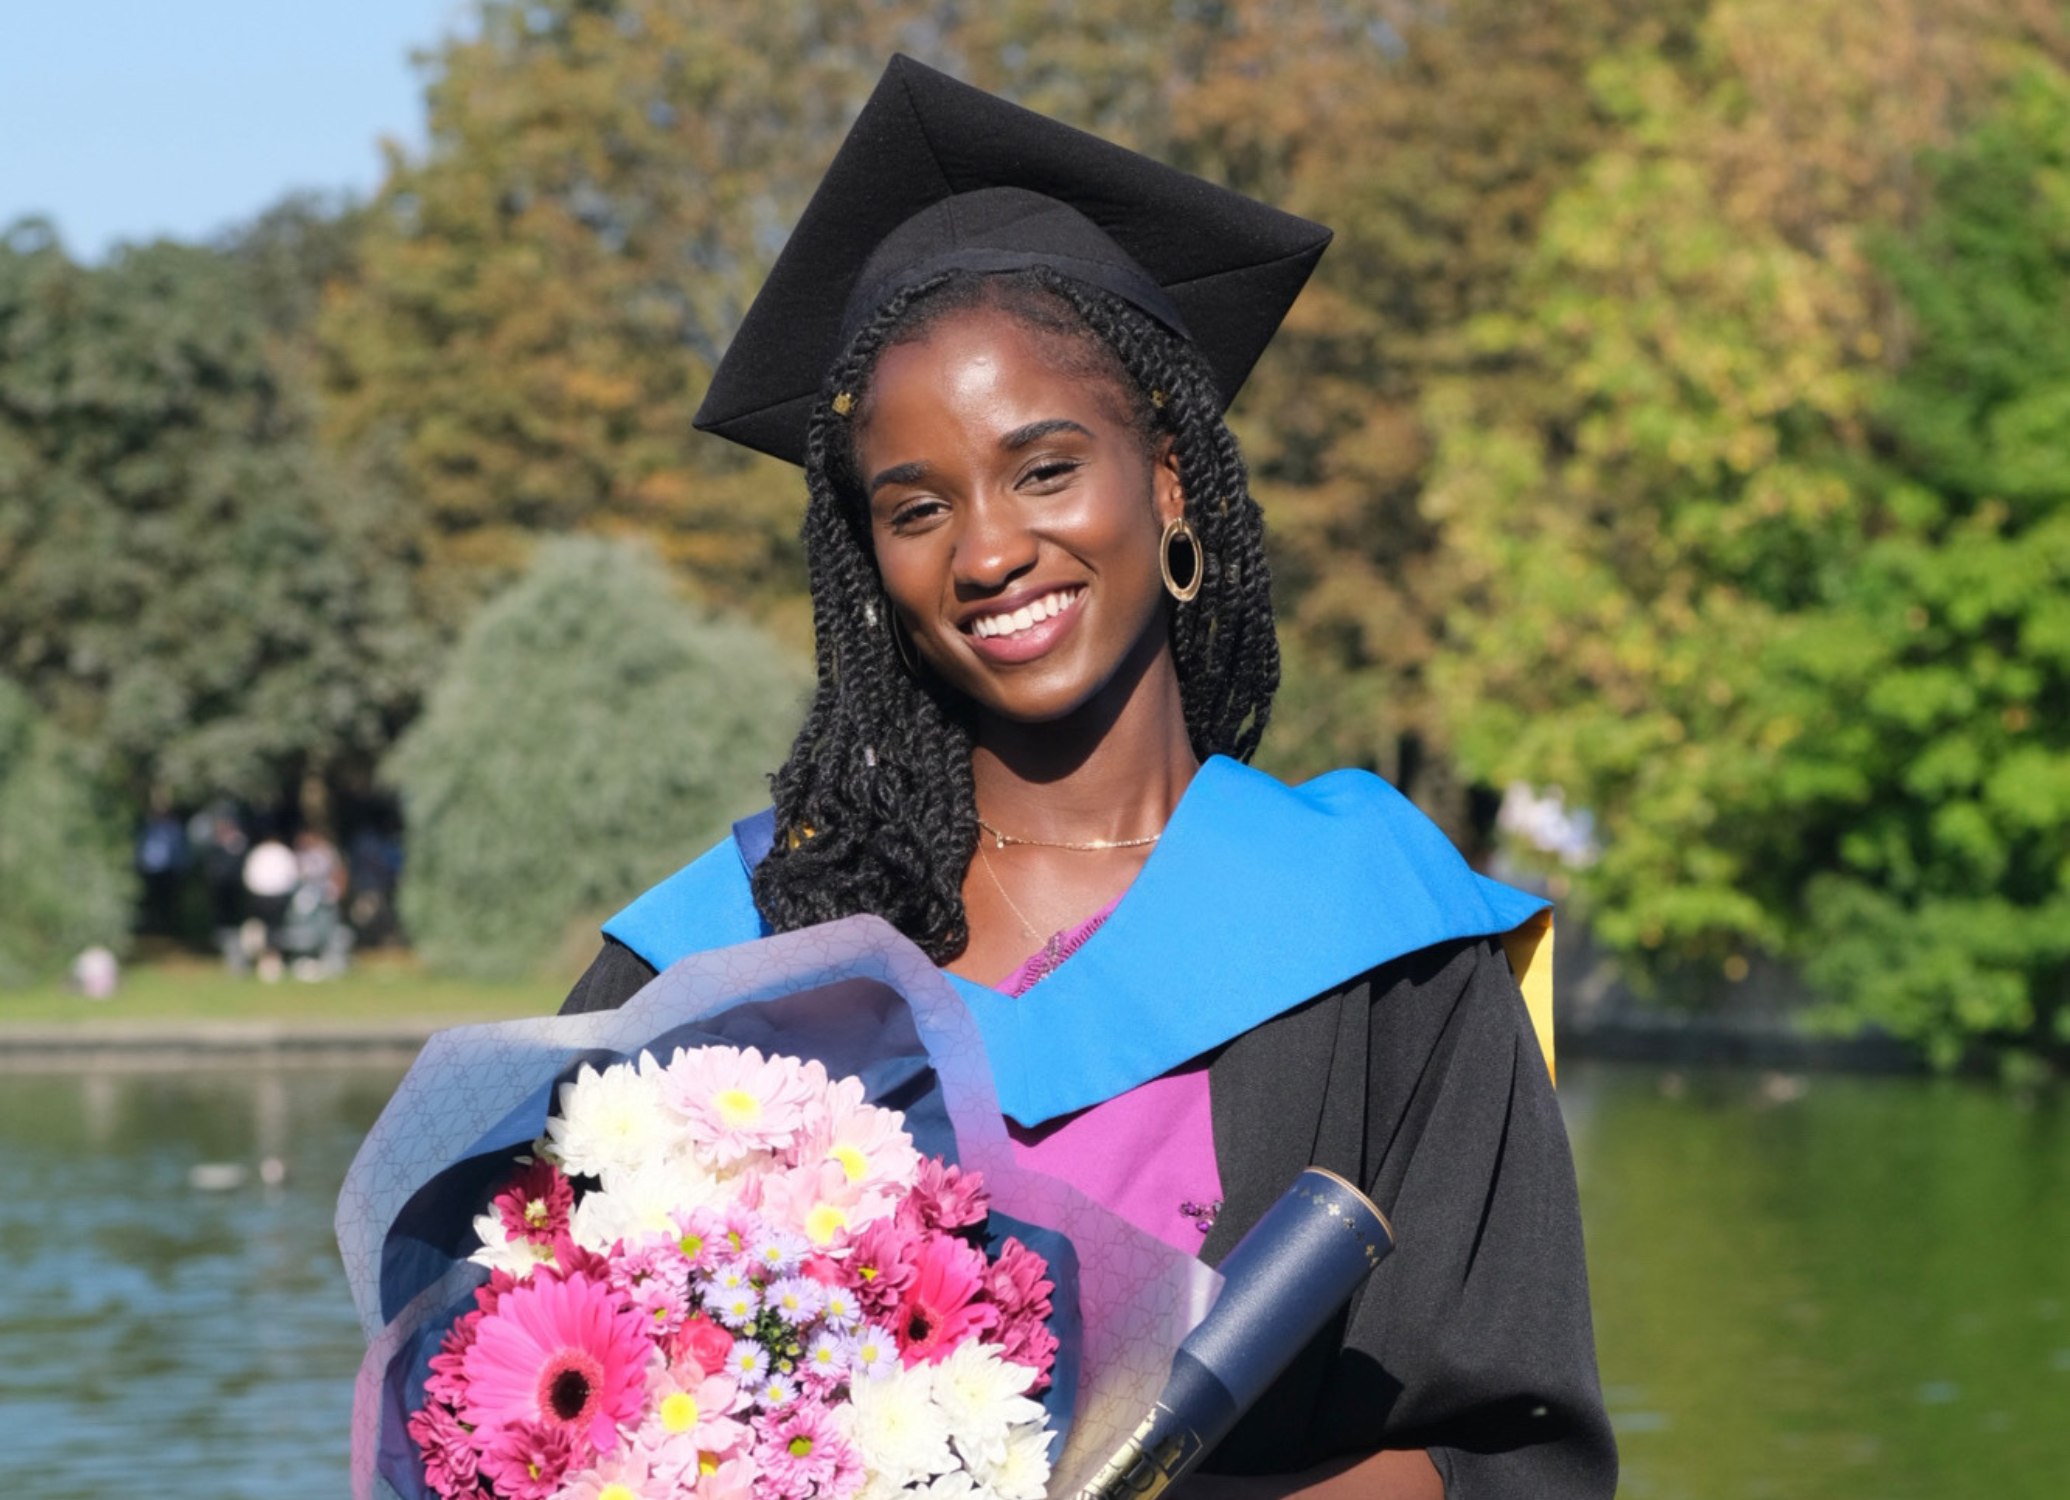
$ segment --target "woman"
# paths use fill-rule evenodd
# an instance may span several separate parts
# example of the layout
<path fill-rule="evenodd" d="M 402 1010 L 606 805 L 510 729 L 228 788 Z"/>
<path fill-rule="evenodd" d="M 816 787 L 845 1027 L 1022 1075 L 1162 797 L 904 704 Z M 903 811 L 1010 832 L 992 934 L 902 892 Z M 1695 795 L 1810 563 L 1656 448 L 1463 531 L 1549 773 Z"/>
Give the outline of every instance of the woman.
<path fill-rule="evenodd" d="M 1221 413 L 1323 248 L 1328 233 L 896 60 L 853 130 L 718 373 L 699 423 L 804 465 L 820 686 L 768 812 L 619 915 L 567 1008 L 614 1006 L 683 954 L 863 912 L 890 920 L 948 972 L 976 1013 L 1021 1154 L 1165 1238 L 1215 1261 L 1310 1161 L 1362 1182 L 1396 1223 L 1401 1244 L 1338 1325 L 1310 1347 L 1188 1488 L 1204 1495 L 1609 1495 L 1616 1466 L 1595 1372 L 1571 1167 L 1544 1061 L 1500 940 L 1536 915 L 1539 903 L 1473 875 L 1438 832 L 1377 778 L 1345 771 L 1292 790 L 1244 766 L 1265 727 L 1278 672 L 1259 514 Z"/>

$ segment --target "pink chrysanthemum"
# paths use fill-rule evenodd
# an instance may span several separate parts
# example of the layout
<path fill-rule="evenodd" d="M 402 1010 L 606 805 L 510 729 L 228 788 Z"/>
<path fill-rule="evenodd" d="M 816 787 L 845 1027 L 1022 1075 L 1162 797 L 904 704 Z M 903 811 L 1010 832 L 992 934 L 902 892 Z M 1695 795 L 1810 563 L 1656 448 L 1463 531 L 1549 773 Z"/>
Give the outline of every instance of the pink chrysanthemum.
<path fill-rule="evenodd" d="M 496 1196 L 492 1203 L 509 1237 L 519 1239 L 550 1247 L 556 1236 L 567 1232 L 574 1203 L 572 1186 L 552 1163 L 540 1159 L 521 1169 L 503 1193 Z"/>
<path fill-rule="evenodd" d="M 712 1046 L 681 1052 L 660 1077 L 662 1098 L 684 1118 L 687 1133 L 719 1167 L 730 1164 L 756 1151 L 783 1151 L 807 1121 L 807 1112 L 826 1091 L 826 1071 L 817 1063 L 779 1056 L 763 1057 L 758 1050 Z"/>
<path fill-rule="evenodd" d="M 938 1363 L 963 1341 L 994 1326 L 998 1319 L 997 1309 L 981 1299 L 986 1268 L 982 1253 L 954 1237 L 938 1234 L 920 1247 L 912 1281 L 893 1316 L 892 1329 L 898 1341 L 903 1365 Z"/>
<path fill-rule="evenodd" d="M 520 1285 L 499 1299 L 495 1313 L 484 1318 L 462 1362 L 468 1393 L 460 1415 L 488 1442 L 501 1429 L 528 1423 L 567 1433 L 585 1446 L 608 1452 L 617 1444 L 617 1423 L 635 1421 L 641 1410 L 646 1364 L 652 1349 L 638 1313 L 622 1309 L 608 1287 L 579 1273 L 561 1281 L 541 1277 Z"/>
<path fill-rule="evenodd" d="M 611 1265 L 609 1284 L 623 1301 L 646 1316 L 643 1326 L 657 1340 L 673 1333 L 690 1313 L 687 1262 L 675 1249 L 672 1241 L 664 1240 L 625 1251 Z"/>
<path fill-rule="evenodd" d="M 843 1500 L 861 1487 L 864 1476 L 860 1455 L 838 1431 L 828 1409 L 814 1400 L 797 1401 L 757 1419 L 753 1456 L 762 1473 L 762 1490 L 786 1500 Z"/>
<path fill-rule="evenodd" d="M 1049 1280 L 1046 1260 L 1014 1238 L 1006 1239 L 998 1260 L 989 1267 L 985 1277 L 987 1294 L 999 1311 L 999 1323 L 987 1338 L 998 1345 L 1002 1358 L 1028 1367 L 1035 1373 L 1027 1392 L 1034 1395 L 1047 1388 L 1058 1342 L 1045 1323 L 1052 1311 L 1053 1282 Z"/>
<path fill-rule="evenodd" d="M 429 1360 L 430 1371 L 424 1390 L 428 1399 L 445 1402 L 457 1408 L 464 1403 L 467 1382 L 462 1371 L 464 1356 L 473 1343 L 484 1313 L 479 1307 L 456 1319 L 442 1339 L 440 1352 Z"/>
<path fill-rule="evenodd" d="M 489 1480 L 503 1500 L 546 1500 L 556 1492 L 564 1476 L 577 1460 L 578 1440 L 569 1428 L 533 1422 L 522 1422 L 500 1429 L 479 1462 L 481 1475 Z"/>
<path fill-rule="evenodd" d="M 981 1223 L 988 1213 L 989 1196 L 980 1173 L 965 1173 L 956 1165 L 945 1165 L 937 1158 L 928 1157 L 921 1160 L 915 1182 L 899 1210 L 899 1217 L 910 1227 L 924 1229 L 953 1229 Z"/>
<path fill-rule="evenodd" d="M 416 1443 L 423 1458 L 427 1483 L 440 1495 L 454 1500 L 475 1495 L 479 1457 L 471 1436 L 448 1406 L 433 1400 L 409 1417 L 405 1430 Z"/>
<path fill-rule="evenodd" d="M 894 1219 L 884 1219 L 868 1225 L 855 1240 L 846 1264 L 863 1311 L 871 1317 L 888 1317 L 898 1305 L 913 1281 L 914 1261 L 920 1249 L 920 1236 Z"/>

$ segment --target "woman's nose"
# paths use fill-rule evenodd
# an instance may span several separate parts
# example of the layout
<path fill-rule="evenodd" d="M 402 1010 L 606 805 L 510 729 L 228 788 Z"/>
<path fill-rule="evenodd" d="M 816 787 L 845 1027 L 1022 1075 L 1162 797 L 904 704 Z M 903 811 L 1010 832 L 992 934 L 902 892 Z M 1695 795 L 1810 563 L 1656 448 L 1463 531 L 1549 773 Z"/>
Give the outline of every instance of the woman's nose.
<path fill-rule="evenodd" d="M 1007 497 L 980 497 L 965 510 L 966 521 L 957 542 L 955 564 L 958 586 L 976 594 L 996 591 L 1033 566 L 1038 548 L 1037 538 L 1026 524 L 1019 505 Z"/>

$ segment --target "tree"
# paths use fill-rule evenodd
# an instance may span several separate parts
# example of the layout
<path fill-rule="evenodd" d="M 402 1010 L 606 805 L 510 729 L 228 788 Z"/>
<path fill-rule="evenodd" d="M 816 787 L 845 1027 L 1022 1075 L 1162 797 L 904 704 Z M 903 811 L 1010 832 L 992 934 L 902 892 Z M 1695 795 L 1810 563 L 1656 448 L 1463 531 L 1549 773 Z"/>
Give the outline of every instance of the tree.
<path fill-rule="evenodd" d="M 120 948 L 126 943 L 135 888 L 124 830 L 106 814 L 107 801 L 75 753 L 38 714 L 21 688 L 0 677 L 0 988 L 30 984 L 61 970 L 74 955 L 95 943 Z"/>
<path fill-rule="evenodd" d="M 415 531 L 390 488 L 314 444 L 312 413 L 276 359 L 275 342 L 237 259 L 216 250 L 165 244 L 126 249 L 99 270 L 73 265 L 43 228 L 16 227 L 0 247 L 0 664 L 73 741 L 93 751 L 139 802 L 151 787 L 185 799 L 225 790 L 269 801 L 303 780 L 379 754 L 415 701 L 430 642 L 411 591 Z"/>
<path fill-rule="evenodd" d="M 1873 14 L 1843 4 L 1740 2 L 1715 7 L 1686 58 L 1631 52 L 1598 61 L 1591 85 L 1621 129 L 1550 212 L 1523 281 L 1522 313 L 1478 318 L 1469 333 L 1493 361 L 1488 375 L 1440 384 L 1426 400 L 1440 443 L 1430 505 L 1469 589 L 1447 623 L 1457 644 L 1439 679 L 1464 761 L 1479 776 L 1556 783 L 1604 819 L 1604 855 L 1582 882 L 1599 931 L 1642 972 L 1743 976 L 1748 945 L 1816 959 L 1841 929 L 1806 917 L 1815 880 L 1851 864 L 1864 809 L 1927 796 L 1889 762 L 1894 713 L 1879 635 L 1914 606 L 1892 572 L 1869 584 L 1864 541 L 1908 526 L 1876 463 L 1878 391 L 1905 356 L 1903 306 L 1868 254 L 1876 235 L 1924 210 L 1918 153 L 1953 136 L 1994 97 L 2013 23 L 1988 8 L 1907 6 Z M 1946 1047 L 1954 993 L 1928 1016 L 1897 1017 L 1830 965 L 1818 969 L 1844 1004 Z"/>
<path fill-rule="evenodd" d="M 586 956 L 595 921 L 695 855 L 767 799 L 765 777 L 784 757 L 809 685 L 809 670 L 785 648 L 745 623 L 699 612 L 680 600 L 657 560 L 625 543 L 570 537 L 544 543 L 527 575 L 485 606 L 464 632 L 417 722 L 396 749 L 386 773 L 403 794 L 409 853 L 399 910 L 418 950 L 434 966 L 495 977 L 532 973 L 563 956 L 563 940 L 578 931 Z"/>
<path fill-rule="evenodd" d="M 430 93 L 431 150 L 420 162 L 395 157 L 372 213 L 359 279 L 336 295 L 324 321 L 333 438 L 391 442 L 429 522 L 436 586 L 476 595 L 522 566 L 535 535 L 578 529 L 644 534 L 715 599 L 737 603 L 788 600 L 799 628 L 796 476 L 690 428 L 712 368 L 843 130 L 919 8 L 894 4 L 853 7 L 812 0 L 513 4 L 486 0 L 476 35 L 441 48 Z"/>
<path fill-rule="evenodd" d="M 1906 309 L 1905 364 L 1872 408 L 1881 460 L 1863 480 L 1878 496 L 1860 566 L 1841 579 L 1828 615 L 1851 649 L 1805 663 L 1829 668 L 1813 681 L 1852 708 L 1850 732 L 1808 737 L 1807 752 L 1849 765 L 1860 784 L 1841 799 L 1835 864 L 1806 883 L 1808 972 L 1848 1000 L 1853 1013 L 1952 1054 L 1977 1033 L 2070 1050 L 2070 448 L 2070 72 L 2035 58 L 1977 130 L 1926 162 L 1928 206 L 1916 227 L 1879 247 Z"/>

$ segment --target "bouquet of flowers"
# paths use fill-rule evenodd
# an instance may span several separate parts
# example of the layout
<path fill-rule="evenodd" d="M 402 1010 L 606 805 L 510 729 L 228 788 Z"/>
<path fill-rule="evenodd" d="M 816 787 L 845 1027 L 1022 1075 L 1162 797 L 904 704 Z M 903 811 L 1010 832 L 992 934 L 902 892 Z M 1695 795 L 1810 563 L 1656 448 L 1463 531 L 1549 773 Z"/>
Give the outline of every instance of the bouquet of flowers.
<path fill-rule="evenodd" d="M 871 1105 L 859 1078 L 832 1079 L 819 1062 L 724 1045 L 578 1071 L 560 1090 L 544 1134 L 474 1225 L 491 1278 L 445 1335 L 409 1427 L 432 1489 L 449 1500 L 620 1500 L 696 1495 L 699 1500 L 851 1500 L 925 1486 L 928 1494 L 1041 1500 L 1050 1469 L 1048 1417 L 1031 1394 L 1047 1387 L 1058 1341 L 1047 1327 L 1053 1288 L 1044 1259 L 1010 1236 L 993 1259 L 967 1237 L 989 1213 L 983 1178 L 917 1152 L 898 1112 Z"/>
<path fill-rule="evenodd" d="M 451 1500 L 1029 1500 L 1077 1492 L 1134 1432 L 1220 1284 L 1212 1272 L 1054 1181 L 1016 1167 L 974 1020 L 925 955 L 876 918 L 857 918 L 683 960 L 617 1011 L 458 1028 L 433 1037 L 362 1146 L 339 1200 L 340 1247 L 370 1345 L 355 1398 L 354 1495 Z"/>

